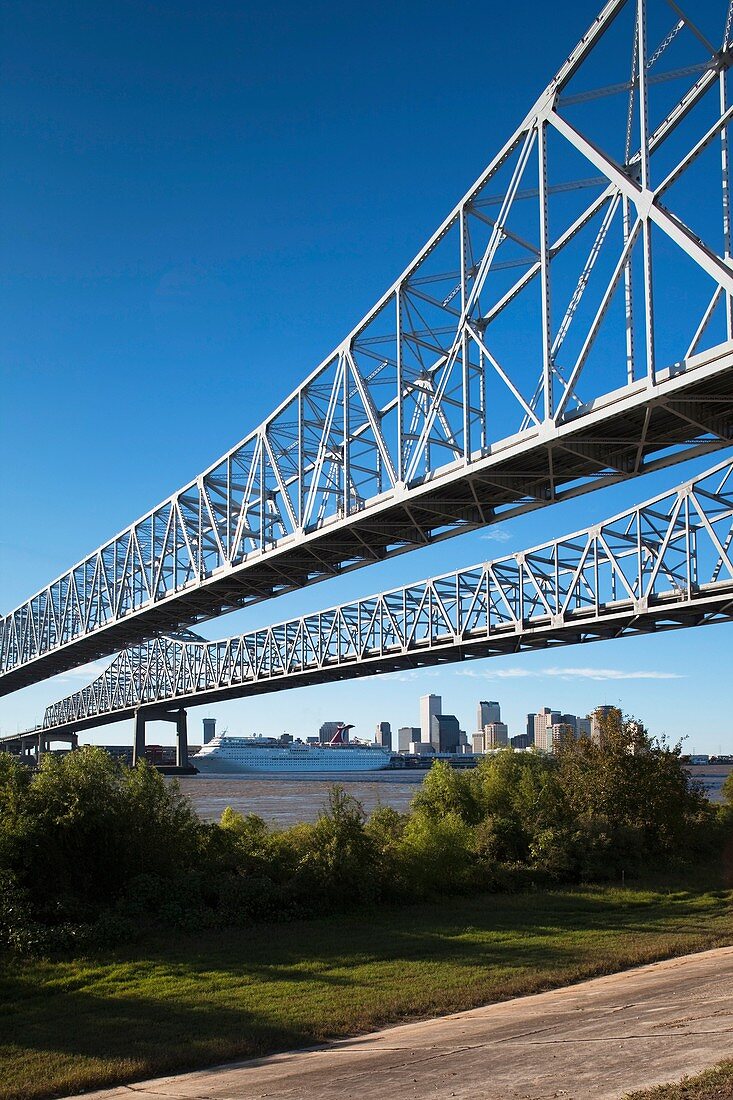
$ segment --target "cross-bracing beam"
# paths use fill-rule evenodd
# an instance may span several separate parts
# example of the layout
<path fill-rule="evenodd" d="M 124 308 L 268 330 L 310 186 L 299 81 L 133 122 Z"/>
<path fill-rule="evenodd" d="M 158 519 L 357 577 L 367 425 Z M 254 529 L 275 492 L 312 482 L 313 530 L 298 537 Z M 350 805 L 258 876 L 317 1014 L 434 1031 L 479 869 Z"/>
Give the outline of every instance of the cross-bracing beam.
<path fill-rule="evenodd" d="M 728 0 L 696 0 L 693 16 L 668 0 L 610 0 L 523 121 L 403 274 L 315 371 L 249 436 L 191 482 L 0 621 L 0 694 L 130 645 L 449 535 L 707 451 L 730 441 L 733 431 L 733 270 L 730 263 L 729 125 L 730 7 Z M 608 76 L 622 63 L 617 82 Z"/>
<path fill-rule="evenodd" d="M 522 552 L 224 640 L 165 637 L 123 651 L 94 683 L 47 708 L 42 728 L 77 730 L 125 718 L 148 707 L 202 703 L 436 664 L 733 620 L 733 461 L 728 461 L 656 498 L 577 533 Z"/>

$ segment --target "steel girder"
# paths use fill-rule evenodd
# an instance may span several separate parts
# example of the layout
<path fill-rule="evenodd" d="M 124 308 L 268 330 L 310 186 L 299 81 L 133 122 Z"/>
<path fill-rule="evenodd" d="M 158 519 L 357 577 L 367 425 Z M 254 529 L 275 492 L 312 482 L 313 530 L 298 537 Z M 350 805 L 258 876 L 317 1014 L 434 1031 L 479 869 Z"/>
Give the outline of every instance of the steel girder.
<path fill-rule="evenodd" d="M 733 319 L 728 134 L 733 108 L 728 105 L 731 9 L 726 0 L 696 0 L 692 19 L 674 0 L 610 0 L 519 127 L 397 281 L 323 363 L 256 430 L 198 477 L 0 621 L 0 694 L 126 646 L 458 532 L 721 446 L 733 435 Z"/>
<path fill-rule="evenodd" d="M 211 642 L 171 637 L 159 638 L 122 652 L 95 682 L 46 709 L 43 729 L 79 729 L 131 716 L 139 707 L 203 703 L 421 666 L 733 620 L 733 460 L 654 499 L 579 532 L 529 550 L 231 638 Z"/>

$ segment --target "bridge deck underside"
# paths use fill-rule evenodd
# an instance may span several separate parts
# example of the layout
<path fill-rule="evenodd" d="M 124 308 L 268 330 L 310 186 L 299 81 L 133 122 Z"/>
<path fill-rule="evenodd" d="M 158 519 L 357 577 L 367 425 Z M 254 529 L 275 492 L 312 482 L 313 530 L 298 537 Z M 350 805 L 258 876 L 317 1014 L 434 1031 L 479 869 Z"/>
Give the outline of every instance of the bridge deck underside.
<path fill-rule="evenodd" d="M 433 479 L 391 494 L 377 504 L 245 560 L 241 566 L 226 570 L 102 629 L 78 638 L 0 677 L 0 694 L 5 694 L 135 644 L 427 544 L 514 515 L 719 448 L 733 430 L 733 354 L 726 345 L 723 355 L 705 365 L 669 378 L 648 389 L 639 384 L 615 400 L 543 436 L 541 430 L 527 432 L 496 452 L 437 474 Z"/>

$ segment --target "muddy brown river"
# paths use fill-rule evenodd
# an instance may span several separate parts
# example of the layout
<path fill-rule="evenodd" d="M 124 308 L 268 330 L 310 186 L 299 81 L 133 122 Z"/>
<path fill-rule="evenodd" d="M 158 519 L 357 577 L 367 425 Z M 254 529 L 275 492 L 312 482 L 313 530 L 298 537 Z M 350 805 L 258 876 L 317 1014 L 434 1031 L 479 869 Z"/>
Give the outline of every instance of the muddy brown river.
<path fill-rule="evenodd" d="M 201 775 L 180 777 L 178 781 L 183 792 L 190 799 L 201 819 L 217 822 L 227 805 L 243 814 L 256 813 L 270 824 L 284 826 L 316 820 L 325 803 L 331 784 L 338 783 L 361 802 L 367 814 L 379 805 L 386 805 L 405 812 L 427 773 L 423 771 L 407 772 L 401 770 L 357 774 L 345 773 L 329 775 L 285 778 L 281 775 Z M 709 765 L 689 768 L 690 772 L 704 784 L 712 801 L 721 801 L 720 789 L 732 766 Z"/>

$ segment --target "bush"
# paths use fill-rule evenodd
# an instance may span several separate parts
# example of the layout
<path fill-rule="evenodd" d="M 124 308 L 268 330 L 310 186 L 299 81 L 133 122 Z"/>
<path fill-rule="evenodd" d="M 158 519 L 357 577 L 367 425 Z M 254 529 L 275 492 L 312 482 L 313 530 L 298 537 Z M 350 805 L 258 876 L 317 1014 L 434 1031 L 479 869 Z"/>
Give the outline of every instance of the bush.
<path fill-rule="evenodd" d="M 0 943 L 18 952 L 40 954 L 125 941 L 159 928 L 195 931 L 259 921 L 282 921 L 372 904 L 382 899 L 397 901 L 480 890 L 525 888 L 537 882 L 601 881 L 730 846 L 733 829 L 733 778 L 724 787 L 727 803 L 717 814 L 680 763 L 679 749 L 653 742 L 641 724 L 613 712 L 605 719 L 603 748 L 585 739 L 565 743 L 557 757 L 507 750 L 483 759 L 475 770 L 461 773 L 442 760 L 433 764 L 407 815 L 380 806 L 367 821 L 361 804 L 339 787 L 333 787 L 317 822 L 272 831 L 261 818 L 226 809 L 218 826 L 201 823 L 178 789 L 144 763 L 131 770 L 117 764 L 101 749 L 88 747 L 61 758 L 47 756 L 35 776 L 16 759 L 0 753 Z"/>

